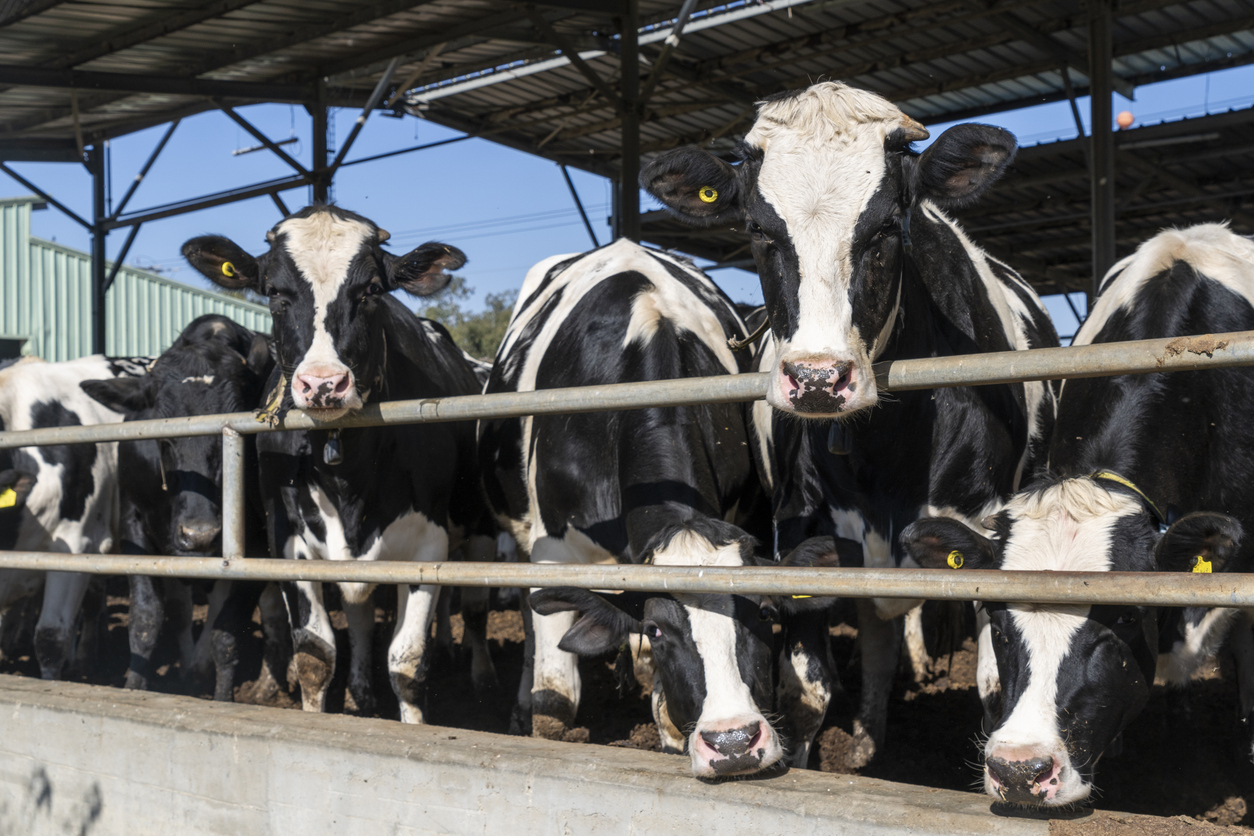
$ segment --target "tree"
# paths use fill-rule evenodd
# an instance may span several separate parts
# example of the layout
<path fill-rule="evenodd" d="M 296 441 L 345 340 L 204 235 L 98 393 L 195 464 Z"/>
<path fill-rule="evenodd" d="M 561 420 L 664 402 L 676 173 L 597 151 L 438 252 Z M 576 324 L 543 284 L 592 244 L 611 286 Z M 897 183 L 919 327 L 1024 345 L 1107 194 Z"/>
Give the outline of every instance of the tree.
<path fill-rule="evenodd" d="M 474 312 L 464 309 L 463 304 L 473 295 L 473 290 L 462 276 L 454 276 L 447 287 L 434 296 L 433 302 L 420 312 L 422 316 L 439 322 L 447 328 L 458 346 L 473 356 L 489 361 L 493 359 L 506 331 L 517 296 L 517 291 L 513 290 L 485 296 L 485 309 Z"/>

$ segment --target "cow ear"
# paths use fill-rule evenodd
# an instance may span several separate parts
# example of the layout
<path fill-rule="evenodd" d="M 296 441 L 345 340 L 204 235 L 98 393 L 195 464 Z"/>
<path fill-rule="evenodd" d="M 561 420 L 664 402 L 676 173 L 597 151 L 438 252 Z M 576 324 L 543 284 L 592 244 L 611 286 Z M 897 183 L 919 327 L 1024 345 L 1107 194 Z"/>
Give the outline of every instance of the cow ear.
<path fill-rule="evenodd" d="M 244 358 L 245 364 L 254 374 L 264 378 L 272 364 L 272 357 L 270 349 L 270 339 L 266 334 L 254 333 L 247 355 Z"/>
<path fill-rule="evenodd" d="M 998 180 L 1017 152 L 1017 141 L 1012 133 L 991 125 L 964 124 L 951 127 L 923 152 L 915 167 L 914 193 L 918 199 L 930 199 L 944 208 L 955 208 L 975 201 Z"/>
<path fill-rule="evenodd" d="M 922 568 L 953 569 L 998 569 L 996 548 L 991 540 L 977 533 L 961 522 L 949 518 L 937 517 L 918 520 L 906 527 L 901 536 L 903 547 Z"/>
<path fill-rule="evenodd" d="M 11 508 L 19 508 L 24 505 L 36 482 L 36 476 L 26 472 L 14 469 L 8 469 L 0 472 L 0 510 Z"/>
<path fill-rule="evenodd" d="M 737 170 L 712 154 L 692 146 L 663 153 L 650 162 L 640 174 L 639 185 L 684 221 L 705 226 L 731 221 L 741 210 L 740 191 Z"/>
<path fill-rule="evenodd" d="M 1207 573 L 1241 569 L 1232 565 L 1238 554 L 1240 542 L 1243 532 L 1241 523 L 1233 517 L 1218 513 L 1199 512 L 1186 515 L 1171 525 L 1155 547 L 1155 562 L 1159 571 Z"/>
<path fill-rule="evenodd" d="M 632 609 L 636 609 L 635 604 L 642 606 L 641 596 L 628 593 L 617 595 L 603 595 L 586 590 L 564 587 L 537 590 L 530 595 L 530 603 L 533 610 L 542 615 L 573 611 L 581 612 L 581 617 L 565 634 L 559 644 L 559 649 L 581 656 L 598 656 L 617 650 L 633 632 L 641 630 L 640 620 L 615 604 L 625 604 Z M 628 600 L 610 602 L 621 597 Z"/>
<path fill-rule="evenodd" d="M 89 380 L 80 382 L 80 387 L 87 395 L 113 411 L 123 414 L 137 413 L 150 408 L 156 399 L 151 377 L 122 377 L 110 379 Z"/>
<path fill-rule="evenodd" d="M 184 242 L 182 253 L 191 266 L 221 287 L 233 290 L 248 288 L 260 292 L 260 271 L 258 261 L 229 239 L 221 236 L 201 236 Z"/>
<path fill-rule="evenodd" d="M 782 567 L 811 568 L 832 568 L 842 566 L 861 566 L 863 562 L 862 548 L 860 544 L 848 539 L 828 536 L 805 539 L 777 564 Z M 764 600 L 763 607 L 769 606 L 787 615 L 795 615 L 829 609 L 835 602 L 835 596 L 777 595 Z"/>
<path fill-rule="evenodd" d="M 404 256 L 397 256 L 384 252 L 384 259 L 389 289 L 401 288 L 414 295 L 428 296 L 445 288 L 453 277 L 444 271 L 460 269 L 466 262 L 466 257 L 462 251 L 449 245 L 428 241 Z"/>

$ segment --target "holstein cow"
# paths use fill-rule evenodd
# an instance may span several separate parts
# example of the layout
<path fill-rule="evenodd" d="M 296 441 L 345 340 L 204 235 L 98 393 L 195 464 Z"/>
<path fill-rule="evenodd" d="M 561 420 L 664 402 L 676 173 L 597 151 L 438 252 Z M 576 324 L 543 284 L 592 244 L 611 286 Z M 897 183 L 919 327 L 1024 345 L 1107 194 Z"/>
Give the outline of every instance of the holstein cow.
<path fill-rule="evenodd" d="M 996 180 L 1016 152 L 1013 135 L 990 126 L 960 125 L 945 132 L 920 155 L 910 145 L 929 133 L 887 100 L 839 83 L 823 83 L 763 101 L 734 166 L 700 149 L 681 149 L 660 155 L 643 170 L 640 183 L 677 215 L 697 224 L 742 224 L 749 234 L 774 339 L 767 402 L 782 414 L 813 420 L 796 431 L 806 436 L 803 460 L 781 459 L 798 477 L 776 483 L 775 507 L 824 518 L 837 535 L 862 542 L 866 566 L 912 565 L 896 538 L 903 527 L 922 516 L 948 516 L 972 525 L 1002 504 L 1042 459 L 1054 412 L 1053 390 L 1044 382 L 897 394 L 881 399 L 871 367 L 877 361 L 944 356 L 1058 345 L 1056 335 L 1038 297 L 1013 270 L 976 247 L 945 211 L 975 200 Z M 857 760 L 866 761 L 883 739 L 887 696 L 900 648 L 899 616 L 919 602 L 880 600 L 857 602 L 864 688 L 854 730 Z M 794 661 L 813 706 L 825 708 L 830 675 L 822 653 L 803 650 Z M 843 457 L 827 454 L 829 433 L 837 436 Z M 784 553 L 796 543 L 779 539 L 776 553 Z M 804 490 L 804 496 L 778 496 L 788 489 Z M 911 646 L 916 662 L 922 651 L 921 639 Z"/>
<path fill-rule="evenodd" d="M 82 390 L 109 408 L 127 415 L 127 420 L 163 419 L 254 410 L 261 402 L 264 385 L 274 367 L 266 336 L 246 329 L 224 316 L 210 314 L 193 320 L 142 377 L 82 382 Z M 118 451 L 119 470 L 127 475 L 120 483 L 121 511 L 120 549 L 123 553 L 201 556 L 221 554 L 222 443 L 220 435 L 121 442 Z M 238 663 L 237 636 L 251 629 L 251 617 L 266 584 L 219 582 L 213 586 L 205 629 L 194 644 L 192 638 L 191 585 L 171 578 L 158 585 L 151 577 L 130 577 L 129 641 L 130 663 L 126 679 L 127 688 L 146 688 L 151 677 L 151 655 L 166 616 L 179 634 L 184 677 L 195 681 L 212 665 L 215 672 L 215 700 L 232 700 L 235 669 Z M 246 533 L 251 557 L 266 555 L 265 524 L 256 482 L 257 469 L 254 438 L 246 437 Z M 273 641 L 275 624 L 268 624 L 267 639 Z M 274 614 L 274 606 L 265 606 L 262 612 Z M 275 661 L 270 649 L 268 673 Z"/>
<path fill-rule="evenodd" d="M 114 550 L 118 526 L 117 443 L 101 443 L 18 448 L 0 451 L 0 549 L 76 553 L 108 553 Z M 124 416 L 98 403 L 80 391 L 81 380 L 141 376 L 150 358 L 127 359 L 92 356 L 66 362 L 50 363 L 31 357 L 0 370 L 0 430 L 12 431 L 120 422 Z M 90 576 L 74 573 L 46 573 L 21 570 L 0 570 L 0 612 L 43 588 L 43 602 L 35 632 L 35 651 L 44 679 L 58 679 L 70 654 L 75 626 Z"/>
<path fill-rule="evenodd" d="M 269 251 L 255 258 L 224 237 L 209 236 L 186 241 L 182 250 L 190 263 L 213 281 L 228 288 L 248 287 L 269 298 L 279 367 L 271 377 L 272 397 L 282 410 L 293 406 L 319 419 L 330 420 L 372 402 L 478 393 L 476 377 L 444 329 L 417 317 L 389 292 L 399 288 L 423 297 L 442 289 L 450 279 L 443 270 L 459 268 L 466 259 L 459 249 L 429 242 L 400 257 L 381 248 L 389 234 L 365 218 L 337 207 L 315 204 L 286 218 L 268 233 Z M 328 431 L 269 433 L 258 438 L 261 489 L 273 555 L 295 559 L 440 561 L 485 519 L 475 468 L 473 423 L 439 423 Z M 334 636 L 318 584 L 299 582 L 283 587 L 293 631 L 294 663 L 305 710 L 322 711 L 336 658 Z M 388 668 L 404 722 L 422 722 L 423 657 L 438 587 L 427 585 L 398 588 L 398 619 L 388 655 Z M 370 584 L 341 583 L 352 653 L 348 693 L 358 712 L 372 712 L 370 647 L 374 616 Z M 485 645 L 473 661 L 480 681 L 492 673 Z M 491 559 L 493 539 L 483 536 L 470 559 Z"/>
<path fill-rule="evenodd" d="M 754 539 L 743 530 L 757 490 L 743 406 L 717 405 L 488 420 L 480 422 L 480 455 L 490 504 L 532 563 L 652 563 L 656 565 L 721 566 L 754 565 Z M 771 712 L 771 631 L 759 604 L 738 596 L 641 594 L 607 595 L 560 587 L 533 593 L 534 655 L 520 689 L 521 718 L 536 736 L 561 737 L 573 724 L 581 695 L 576 655 L 607 654 L 643 633 L 658 673 L 653 692 L 653 709 L 666 751 L 690 753 L 694 774 L 709 777 L 754 772 L 778 763 L 784 752 L 779 733 L 765 716 Z M 548 259 L 528 272 L 486 391 L 509 392 L 738 373 L 749 360 L 730 351 L 727 339 L 743 337 L 744 326 L 727 296 L 687 260 L 623 240 L 589 253 Z"/>
<path fill-rule="evenodd" d="M 1071 380 L 1064 384 L 1048 464 L 1053 477 L 1013 498 L 1002 511 L 985 520 L 988 538 L 947 520 L 920 520 L 902 534 L 910 550 L 923 565 L 942 566 L 958 551 L 967 567 L 1064 571 L 1249 571 L 1254 544 L 1243 532 L 1254 531 L 1254 487 L 1250 479 L 1254 433 L 1247 416 L 1254 410 L 1254 370 L 1244 368 Z M 984 788 L 992 796 L 1023 804 L 1051 806 L 1081 802 L 1092 794 L 1096 764 L 1143 706 L 1156 672 L 1171 684 L 1184 684 L 1232 626 L 1246 735 L 1254 707 L 1254 665 L 1249 622 L 1235 610 L 1176 610 L 1121 606 L 1043 606 L 987 602 L 999 679 L 981 692 L 996 721 L 984 746 Z M 1110 270 L 1092 312 L 1074 339 L 1076 346 L 1177 336 L 1179 351 L 1209 353 L 1218 347 L 1212 338 L 1187 335 L 1254 330 L 1254 244 L 1216 224 L 1160 233 Z"/>

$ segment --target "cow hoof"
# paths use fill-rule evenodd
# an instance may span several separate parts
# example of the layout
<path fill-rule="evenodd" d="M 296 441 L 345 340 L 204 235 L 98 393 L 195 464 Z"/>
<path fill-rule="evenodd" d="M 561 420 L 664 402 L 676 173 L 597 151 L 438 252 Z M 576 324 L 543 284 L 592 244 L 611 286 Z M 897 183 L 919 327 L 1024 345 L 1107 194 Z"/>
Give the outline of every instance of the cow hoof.
<path fill-rule="evenodd" d="M 560 741 L 565 739 L 567 732 L 571 730 L 565 721 L 550 715 L 533 714 L 531 720 L 531 737 Z"/>
<path fill-rule="evenodd" d="M 871 734 L 866 731 L 856 719 L 854 725 L 854 731 L 847 761 L 848 765 L 854 769 L 860 769 L 868 765 L 876 754 L 878 747 Z"/>
<path fill-rule="evenodd" d="M 376 702 L 370 689 L 365 687 L 350 687 L 345 695 L 344 713 L 367 717 L 376 715 Z"/>
<path fill-rule="evenodd" d="M 147 678 L 131 670 L 128 670 L 126 676 L 124 684 L 124 688 L 131 690 L 148 690 L 148 682 Z"/>
<path fill-rule="evenodd" d="M 532 728 L 532 718 L 529 709 L 521 706 L 516 705 L 511 713 L 510 723 L 508 733 L 517 736 L 530 736 Z"/>

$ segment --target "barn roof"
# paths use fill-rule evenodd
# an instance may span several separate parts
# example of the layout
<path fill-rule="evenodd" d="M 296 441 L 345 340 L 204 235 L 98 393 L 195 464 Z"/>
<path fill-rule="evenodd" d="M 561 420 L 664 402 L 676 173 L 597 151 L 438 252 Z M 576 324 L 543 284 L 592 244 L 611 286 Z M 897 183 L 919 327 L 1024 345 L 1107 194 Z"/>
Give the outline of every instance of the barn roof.
<path fill-rule="evenodd" d="M 391 73 L 380 107 L 406 112 L 600 175 L 616 177 L 621 161 L 622 119 L 614 93 L 618 78 L 624 0 L 553 0 L 532 4 L 495 0 L 0 0 L 0 159 L 72 159 L 88 144 L 198 112 L 257 100 L 361 106 L 390 67 Z M 652 91 L 642 107 L 640 147 L 642 157 L 691 142 L 727 153 L 752 118 L 755 100 L 821 78 L 836 78 L 883 94 L 926 125 L 962 119 L 1088 93 L 1087 7 L 1078 0 L 739 0 L 730 4 L 698 0 L 673 53 L 668 46 L 680 0 L 637 0 L 642 86 Z M 1130 94 L 1137 85 L 1254 62 L 1254 7 L 1246 0 L 1119 0 L 1113 11 L 1114 89 Z M 1069 286 L 1071 257 L 1084 249 L 1082 222 L 1066 228 L 1063 217 L 1084 212 L 1083 142 L 1023 150 L 1016 173 L 971 219 L 989 243 L 1015 251 L 1062 227 L 1076 247 L 1037 248 L 1035 282 Z M 1177 207 L 1159 216 L 1212 212 L 1235 190 L 1212 182 L 1225 176 L 1245 182 L 1249 155 L 1219 159 L 1227 139 L 1244 135 L 1247 120 L 1237 116 L 1216 129 L 1222 138 L 1195 142 L 1187 150 L 1216 156 L 1177 164 L 1169 145 L 1120 154 L 1119 189 L 1138 190 L 1131 200 Z M 736 261 L 739 251 L 701 233 L 666 229 L 662 220 L 646 218 L 645 237 Z M 1135 222 L 1121 222 L 1119 240 L 1130 240 L 1158 216 L 1137 212 Z M 1141 128 L 1156 137 L 1176 128 Z M 1223 198 L 1198 197 L 1197 190 L 1226 194 Z M 655 87 L 649 73 L 662 64 Z"/>

